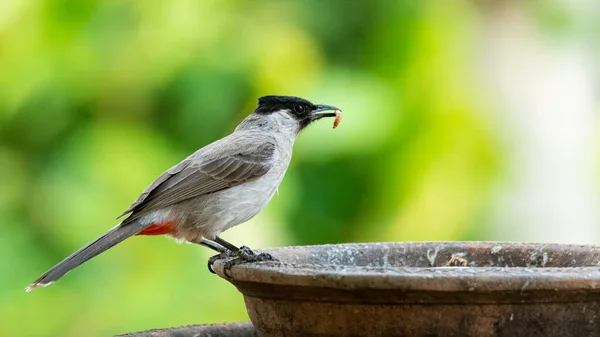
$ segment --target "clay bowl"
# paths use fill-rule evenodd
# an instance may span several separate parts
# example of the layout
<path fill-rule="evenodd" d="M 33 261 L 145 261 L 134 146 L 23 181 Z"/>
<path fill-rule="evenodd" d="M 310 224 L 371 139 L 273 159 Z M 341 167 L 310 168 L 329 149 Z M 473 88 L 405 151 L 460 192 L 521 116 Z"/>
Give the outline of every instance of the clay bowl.
<path fill-rule="evenodd" d="M 485 242 L 444 242 L 400 243 L 399 242 L 288 247 L 263 250 L 277 258 L 279 262 L 263 262 L 235 265 L 225 275 L 221 259 L 214 266 L 217 274 L 232 283 L 243 295 L 251 321 L 260 336 L 562 336 L 600 336 L 600 247 L 575 245 Z"/>

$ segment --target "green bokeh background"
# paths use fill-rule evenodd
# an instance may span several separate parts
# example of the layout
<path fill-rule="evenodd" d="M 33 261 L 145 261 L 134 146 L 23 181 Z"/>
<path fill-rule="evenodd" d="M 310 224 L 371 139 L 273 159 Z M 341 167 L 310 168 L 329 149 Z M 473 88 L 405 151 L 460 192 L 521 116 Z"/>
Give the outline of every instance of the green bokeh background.
<path fill-rule="evenodd" d="M 373 241 L 448 240 L 494 240 L 487 226 L 493 188 L 502 182 L 505 148 L 495 127 L 495 95 L 477 80 L 470 55 L 478 46 L 474 34 L 480 27 L 481 4 L 459 1 L 198 1 L 3 0 L 0 6 L 0 336 L 98 336 L 179 325 L 247 320 L 242 298 L 231 285 L 206 271 L 206 260 L 213 253 L 196 245 L 179 245 L 165 237 L 135 237 L 77 269 L 52 287 L 25 294 L 24 288 L 49 267 L 116 224 L 115 219 L 155 177 L 197 149 L 229 133 L 255 106 L 257 97 L 268 94 L 290 94 L 341 107 L 345 116 L 339 128 L 332 131 L 330 121 L 313 124 L 297 141 L 291 166 L 276 196 L 267 209 L 249 223 L 226 232 L 223 237 L 235 243 L 255 247 Z M 531 2 L 528 11 L 538 26 L 552 34 L 561 34 L 573 21 L 547 2 Z"/>

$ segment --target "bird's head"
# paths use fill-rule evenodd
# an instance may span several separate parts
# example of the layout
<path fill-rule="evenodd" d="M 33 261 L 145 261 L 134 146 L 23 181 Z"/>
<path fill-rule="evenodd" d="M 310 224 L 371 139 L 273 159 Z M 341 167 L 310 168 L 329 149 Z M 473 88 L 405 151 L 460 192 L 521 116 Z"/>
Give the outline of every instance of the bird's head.
<path fill-rule="evenodd" d="M 334 117 L 337 115 L 332 111 L 339 110 L 337 107 L 323 104 L 314 104 L 307 100 L 302 98 L 291 96 L 271 96 L 260 97 L 258 101 L 258 106 L 254 112 L 256 114 L 266 116 L 275 114 L 281 118 L 287 118 L 296 122 L 298 126 L 298 132 L 313 122 L 325 117 Z"/>

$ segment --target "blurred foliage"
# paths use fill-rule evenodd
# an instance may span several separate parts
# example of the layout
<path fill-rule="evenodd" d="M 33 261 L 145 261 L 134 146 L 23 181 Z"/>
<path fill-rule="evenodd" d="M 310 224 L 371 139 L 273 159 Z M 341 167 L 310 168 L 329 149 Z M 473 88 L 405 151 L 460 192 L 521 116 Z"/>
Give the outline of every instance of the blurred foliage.
<path fill-rule="evenodd" d="M 224 234 L 225 239 L 252 247 L 368 241 L 490 239 L 486 231 L 486 210 L 501 167 L 502 151 L 494 133 L 488 97 L 473 74 L 470 56 L 477 27 L 477 8 L 466 2 L 374 1 L 195 1 L 152 1 L 2 0 L 0 12 L 0 336 L 100 336 L 152 328 L 247 319 L 242 298 L 231 285 L 206 271 L 206 259 L 213 253 L 196 245 L 180 245 L 161 237 L 133 238 L 81 267 L 51 287 L 26 295 L 24 287 L 59 260 L 116 224 L 115 219 L 155 177 L 193 151 L 227 134 L 255 107 L 257 97 L 267 94 L 290 94 L 341 107 L 345 111 L 341 127 L 333 131 L 326 121 L 310 127 L 298 140 L 290 170 L 272 203 L 255 219 Z M 567 20 L 547 9 L 544 17 L 560 26 Z"/>

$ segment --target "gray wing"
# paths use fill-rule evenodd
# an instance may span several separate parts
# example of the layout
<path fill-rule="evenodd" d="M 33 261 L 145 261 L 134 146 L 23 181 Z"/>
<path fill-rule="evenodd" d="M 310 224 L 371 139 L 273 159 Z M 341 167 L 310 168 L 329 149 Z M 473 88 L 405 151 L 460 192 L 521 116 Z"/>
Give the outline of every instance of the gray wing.
<path fill-rule="evenodd" d="M 268 172 L 273 164 L 272 158 L 275 150 L 275 145 L 269 141 L 245 150 L 241 150 L 232 145 L 219 151 L 199 151 L 159 176 L 119 218 L 129 213 L 136 212 L 144 212 L 166 207 L 194 197 L 219 191 L 257 178 Z"/>

